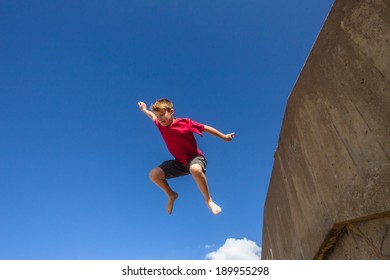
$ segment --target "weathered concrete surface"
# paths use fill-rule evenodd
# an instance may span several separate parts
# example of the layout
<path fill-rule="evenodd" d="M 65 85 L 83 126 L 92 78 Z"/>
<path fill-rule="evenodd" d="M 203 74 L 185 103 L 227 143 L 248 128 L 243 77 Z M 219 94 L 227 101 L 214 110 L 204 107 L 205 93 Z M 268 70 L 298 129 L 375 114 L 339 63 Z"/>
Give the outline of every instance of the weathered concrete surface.
<path fill-rule="evenodd" d="M 389 221 L 390 211 L 390 0 L 336 0 L 305 64 L 288 100 L 277 149 L 264 210 L 262 259 L 306 259 L 321 258 L 370 259 L 390 257 Z M 372 245 L 366 244 L 369 239 Z"/>
<path fill-rule="evenodd" d="M 383 217 L 379 217 L 345 225 L 341 234 L 337 237 L 334 245 L 330 249 L 324 251 L 325 255 L 320 252 L 315 258 L 320 259 L 389 259 L 390 253 L 390 216 L 385 216 Z"/>

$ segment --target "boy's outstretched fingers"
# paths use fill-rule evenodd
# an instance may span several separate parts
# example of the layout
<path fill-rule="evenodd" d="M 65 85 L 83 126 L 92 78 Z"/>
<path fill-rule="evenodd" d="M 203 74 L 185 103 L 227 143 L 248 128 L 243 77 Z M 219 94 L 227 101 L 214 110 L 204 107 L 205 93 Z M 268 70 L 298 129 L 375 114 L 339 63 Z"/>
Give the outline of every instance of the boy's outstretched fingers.
<path fill-rule="evenodd" d="M 140 101 L 139 100 L 138 105 L 141 110 L 146 108 L 146 104 L 144 102 Z"/>
<path fill-rule="evenodd" d="M 234 133 L 227 134 L 225 138 L 225 141 L 230 141 L 235 137 L 235 133 L 233 132 Z"/>

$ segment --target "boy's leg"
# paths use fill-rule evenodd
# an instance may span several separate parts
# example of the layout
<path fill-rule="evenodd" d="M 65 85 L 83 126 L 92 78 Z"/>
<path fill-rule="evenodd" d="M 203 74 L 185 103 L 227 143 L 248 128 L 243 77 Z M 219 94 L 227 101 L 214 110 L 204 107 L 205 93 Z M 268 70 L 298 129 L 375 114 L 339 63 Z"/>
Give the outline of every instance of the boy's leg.
<path fill-rule="evenodd" d="M 191 174 L 193 177 L 198 187 L 204 198 L 207 205 L 214 215 L 218 215 L 222 210 L 220 206 L 213 202 L 211 197 L 209 193 L 207 180 L 205 174 L 201 165 L 197 163 L 195 163 L 191 165 L 189 169 Z"/>
<path fill-rule="evenodd" d="M 166 179 L 165 178 L 165 174 L 163 170 L 159 167 L 156 167 L 150 171 L 149 176 L 152 182 L 153 182 L 164 191 L 168 198 L 168 202 L 166 208 L 167 211 L 169 215 L 172 213 L 173 207 L 175 201 L 178 197 L 178 194 L 171 189 Z"/>

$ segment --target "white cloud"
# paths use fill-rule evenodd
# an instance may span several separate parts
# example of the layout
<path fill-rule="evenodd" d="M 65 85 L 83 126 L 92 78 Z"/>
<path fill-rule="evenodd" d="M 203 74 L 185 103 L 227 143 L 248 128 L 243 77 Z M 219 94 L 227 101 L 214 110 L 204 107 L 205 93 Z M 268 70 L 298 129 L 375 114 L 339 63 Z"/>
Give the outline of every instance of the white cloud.
<path fill-rule="evenodd" d="M 253 241 L 249 240 L 245 238 L 241 239 L 228 238 L 222 246 L 215 251 L 211 252 L 206 255 L 206 259 L 217 260 L 256 260 L 261 259 L 261 248 Z"/>

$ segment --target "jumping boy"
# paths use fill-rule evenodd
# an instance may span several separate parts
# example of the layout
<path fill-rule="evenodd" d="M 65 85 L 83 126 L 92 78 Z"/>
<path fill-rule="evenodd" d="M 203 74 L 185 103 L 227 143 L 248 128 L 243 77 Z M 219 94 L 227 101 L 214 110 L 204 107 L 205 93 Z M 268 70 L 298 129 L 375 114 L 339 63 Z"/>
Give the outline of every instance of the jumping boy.
<path fill-rule="evenodd" d="M 168 198 L 168 202 L 166 208 L 168 215 L 172 213 L 174 202 L 178 198 L 178 194 L 172 190 L 167 181 L 168 179 L 191 174 L 204 198 L 207 205 L 213 214 L 217 215 L 222 211 L 221 207 L 214 203 L 209 193 L 207 181 L 205 174 L 207 162 L 203 154 L 197 146 L 196 140 L 193 133 L 201 135 L 203 131 L 220 138 L 225 141 L 230 141 L 234 138 L 235 133 L 224 134 L 213 127 L 198 123 L 188 118 L 174 118 L 174 110 L 172 102 L 167 99 L 160 99 L 155 102 L 148 111 L 145 102 L 138 102 L 140 110 L 153 121 L 159 130 L 168 149 L 173 156 L 174 160 L 165 161 L 160 165 L 152 169 L 149 174 L 151 181 L 164 191 Z"/>

